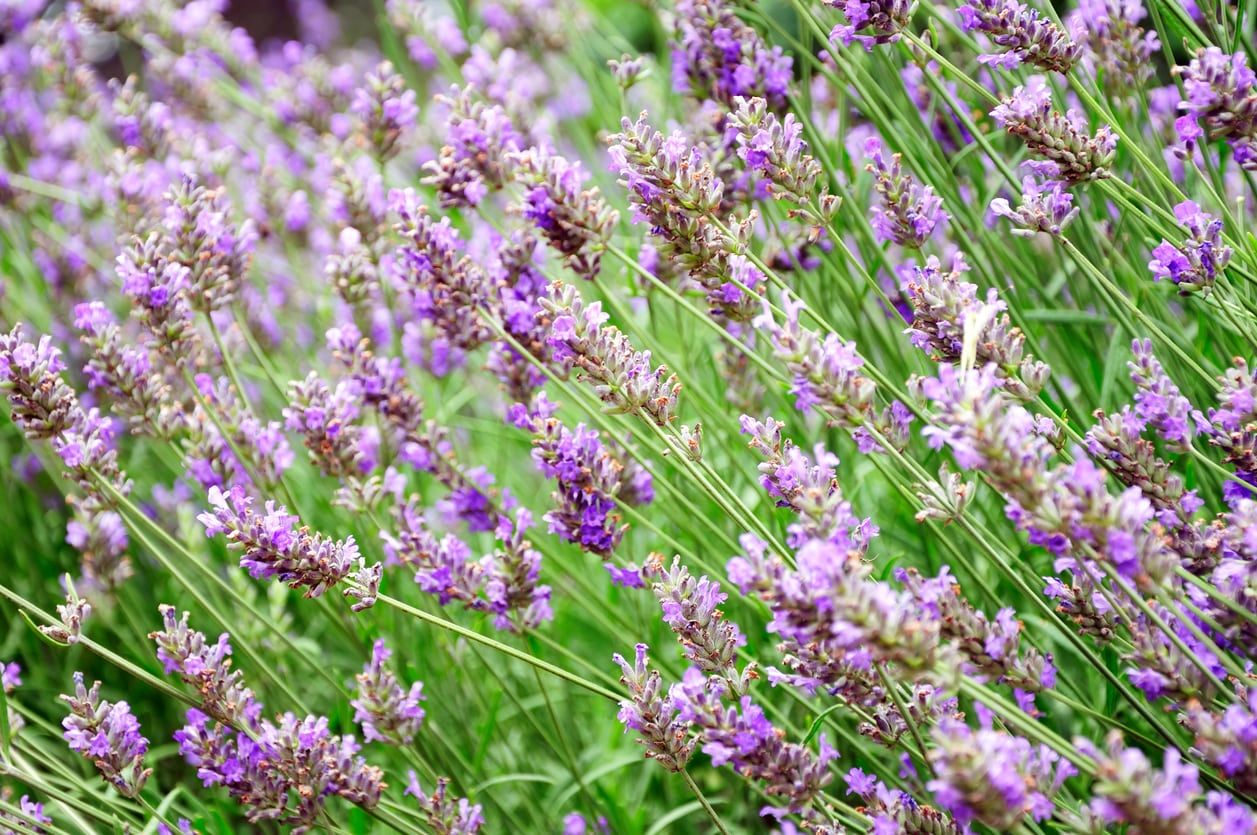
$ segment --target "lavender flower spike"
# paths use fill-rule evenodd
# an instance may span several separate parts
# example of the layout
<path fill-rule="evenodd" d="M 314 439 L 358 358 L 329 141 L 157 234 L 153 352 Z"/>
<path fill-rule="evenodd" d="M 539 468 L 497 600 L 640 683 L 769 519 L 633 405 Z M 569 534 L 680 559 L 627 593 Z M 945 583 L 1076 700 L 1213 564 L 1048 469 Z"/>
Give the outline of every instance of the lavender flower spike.
<path fill-rule="evenodd" d="M 405 80 L 388 61 L 384 61 L 372 72 L 367 73 L 364 86 L 356 91 L 351 110 L 359 121 L 359 139 L 378 160 L 387 160 L 398 154 L 400 140 L 405 131 L 413 126 L 418 115 L 415 91 L 408 88 Z"/>
<path fill-rule="evenodd" d="M 1128 365 L 1132 381 L 1135 385 L 1135 413 L 1141 420 L 1151 424 L 1158 434 L 1167 442 L 1178 448 L 1190 445 L 1198 427 L 1192 404 L 1170 378 L 1154 354 L 1152 342 L 1148 339 L 1133 341 L 1131 347 L 1134 358 Z"/>
<path fill-rule="evenodd" d="M 1060 237 L 1065 227 L 1075 219 L 1081 208 L 1073 205 L 1073 198 L 1062 182 L 1055 180 L 1038 181 L 1034 176 L 1023 177 L 1021 201 L 1015 210 L 1011 208 L 1008 200 L 1004 198 L 993 199 L 989 207 L 993 214 L 1007 218 L 1013 224 L 1012 235 L 1028 237 L 1042 232 L 1055 237 Z"/>
<path fill-rule="evenodd" d="M 979 31 L 989 36 L 999 49 L 999 53 L 979 56 L 980 61 L 1011 70 L 1024 62 L 1046 70 L 1068 73 L 1081 54 L 1081 46 L 1070 39 L 1068 35 L 1053 23 L 1016 0 L 970 0 L 957 9 L 962 28 L 968 31 Z"/>
<path fill-rule="evenodd" d="M 793 60 L 778 47 L 768 47 L 757 31 L 749 26 L 722 0 L 681 0 L 676 5 L 676 38 L 672 59 L 674 89 L 700 99 L 711 99 L 731 108 L 736 96 L 758 96 L 764 98 L 775 111 L 785 108 Z"/>
<path fill-rule="evenodd" d="M 1013 829 L 1029 817 L 1037 821 L 1051 817 L 1054 810 L 1052 799 L 1066 779 L 1077 773 L 1075 768 L 1046 746 L 1033 747 L 1027 740 L 988 728 L 975 731 L 958 720 L 944 720 L 932 735 L 937 746 L 928 752 L 937 777 L 928 784 L 936 798 L 963 825 L 976 821 L 1002 831 Z"/>
<path fill-rule="evenodd" d="M 1257 170 L 1257 75 L 1246 64 L 1246 55 L 1242 52 L 1229 55 L 1216 47 L 1208 47 L 1198 51 L 1187 67 L 1174 67 L 1174 74 L 1181 76 L 1185 98 L 1177 107 L 1185 114 L 1174 123 L 1180 140 L 1179 155 L 1185 157 L 1190 155 L 1201 138 L 1225 139 L 1231 147 L 1236 161 L 1247 170 Z"/>
<path fill-rule="evenodd" d="M 651 371 L 650 352 L 635 350 L 626 336 L 615 327 L 604 325 L 608 318 L 597 301 L 586 306 L 573 286 L 555 282 L 547 296 L 539 300 L 545 315 L 550 318 L 550 333 L 547 341 L 553 352 L 553 359 L 564 368 L 577 370 L 583 379 L 588 381 L 601 399 L 612 406 L 613 412 L 640 412 L 660 426 L 670 424 L 676 408 L 680 385 L 663 365 Z"/>
<path fill-rule="evenodd" d="M 865 170 L 875 173 L 875 188 L 881 199 L 881 204 L 872 208 L 872 226 L 880 239 L 918 250 L 949 217 L 942 207 L 942 201 L 929 186 L 921 186 L 909 175 L 902 171 L 900 154 L 894 154 L 887 161 L 880 138 L 870 137 L 865 144 L 865 155 L 870 161 Z"/>
<path fill-rule="evenodd" d="M 1012 95 L 991 111 L 992 118 L 1010 134 L 1021 139 L 1031 152 L 1043 158 L 1044 162 L 1035 163 L 1034 172 L 1042 176 L 1061 180 L 1068 184 L 1107 178 L 1112 175 L 1108 167 L 1114 160 L 1117 138 L 1108 126 L 1103 126 L 1092 136 L 1084 116 L 1073 109 L 1064 115 L 1052 109 L 1050 92 L 1043 77 L 1034 77 L 1024 86 L 1015 87 Z"/>
<path fill-rule="evenodd" d="M 438 778 L 437 785 L 431 795 L 426 794 L 420 787 L 416 773 L 411 770 L 405 794 L 415 798 L 429 825 L 437 835 L 476 835 L 485 823 L 481 806 L 477 804 L 472 804 L 465 798 L 452 798 L 448 796 L 449 779 L 444 777 Z"/>
<path fill-rule="evenodd" d="M 648 646 L 640 643 L 636 645 L 635 663 L 630 664 L 617 652 L 612 659 L 624 670 L 620 681 L 628 688 L 629 698 L 621 701 L 618 717 L 627 730 L 636 730 L 639 735 L 638 742 L 646 748 L 646 757 L 657 761 L 669 771 L 678 772 L 684 769 L 693 753 L 694 742 L 689 739 L 688 724 L 677 717 L 677 710 L 670 697 L 661 696 L 662 686 L 659 672 L 650 668 L 647 654 Z"/>
<path fill-rule="evenodd" d="M 1179 247 L 1164 239 L 1152 252 L 1153 259 L 1147 264 L 1155 280 L 1169 279 L 1177 286 L 1181 295 L 1188 295 L 1194 292 L 1209 293 L 1217 279 L 1231 259 L 1232 249 L 1222 242 L 1223 221 L 1203 211 L 1194 201 L 1186 200 L 1174 206 L 1174 214 L 1178 222 L 1187 229 L 1190 236 Z"/>
<path fill-rule="evenodd" d="M 277 578 L 295 588 L 306 588 L 306 597 L 317 597 L 347 577 L 360 559 L 357 545 L 352 536 L 338 542 L 297 525 L 299 520 L 271 501 L 267 501 L 263 515 L 254 512 L 252 499 L 238 485 L 225 494 L 215 486 L 209 490 L 210 510 L 199 515 L 198 519 L 205 527 L 208 536 L 226 535 L 230 547 L 241 551 L 240 565 L 255 578 Z M 372 569 L 362 568 L 370 576 Z"/>
<path fill-rule="evenodd" d="M 82 672 L 74 672 L 75 692 L 73 696 L 62 695 L 61 699 L 69 705 L 71 713 L 63 721 L 64 737 L 71 749 L 94 763 L 105 779 L 125 797 L 137 797 L 152 771 L 144 767 L 143 759 L 148 749 L 148 740 L 141 735 L 139 724 L 125 701 L 110 703 L 99 698 L 100 682 L 95 682 L 89 691 L 85 686 Z"/>
<path fill-rule="evenodd" d="M 825 0 L 829 5 L 840 10 L 846 17 L 847 22 L 834 27 L 829 36 L 831 42 L 848 46 L 854 42 L 859 42 L 869 51 L 875 44 L 894 43 L 900 39 L 900 33 L 908 24 L 915 4 L 910 0 Z"/>
<path fill-rule="evenodd" d="M 222 632 L 215 643 L 210 644 L 203 633 L 191 629 L 188 624 L 190 613 L 185 611 L 180 616 L 175 607 L 163 604 L 159 608 L 165 629 L 148 634 L 157 646 L 157 656 L 167 674 L 177 673 L 184 682 L 197 691 L 204 711 L 218 721 L 241 727 L 257 729 L 262 705 L 255 700 L 253 692 L 245 685 L 242 672 L 232 669 L 230 635 Z"/>
<path fill-rule="evenodd" d="M 411 744 L 426 714 L 420 704 L 424 699 L 422 682 L 414 682 L 408 690 L 403 688 L 396 676 L 386 665 L 391 653 L 381 638 L 373 644 L 371 659 L 357 677 L 359 697 L 350 703 L 355 710 L 354 721 L 361 725 L 365 742 L 377 740 L 398 746 Z"/>
<path fill-rule="evenodd" d="M 66 574 L 62 579 L 66 589 L 66 602 L 56 606 L 59 622 L 51 625 L 42 625 L 38 628 L 43 634 L 55 641 L 66 644 L 76 644 L 80 639 L 83 623 L 93 610 L 90 603 L 77 594 L 70 576 Z"/>

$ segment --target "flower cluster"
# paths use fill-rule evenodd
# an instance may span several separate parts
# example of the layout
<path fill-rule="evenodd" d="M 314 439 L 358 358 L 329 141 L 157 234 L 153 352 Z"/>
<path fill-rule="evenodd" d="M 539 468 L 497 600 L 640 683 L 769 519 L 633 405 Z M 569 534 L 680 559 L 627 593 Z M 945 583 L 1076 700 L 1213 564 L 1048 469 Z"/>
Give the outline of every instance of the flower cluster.
<path fill-rule="evenodd" d="M 1017 0 L 969 0 L 957 10 L 963 30 L 980 32 L 988 36 L 998 49 L 998 53 L 982 55 L 979 60 L 1008 70 L 1025 63 L 1050 71 L 1068 73 L 1078 59 L 1082 48 L 1057 26 Z"/>
<path fill-rule="evenodd" d="M 424 699 L 422 682 L 415 682 L 407 689 L 400 684 L 396 675 L 385 666 L 392 654 L 382 639 L 373 643 L 371 658 L 357 678 L 358 686 L 357 698 L 350 703 L 355 710 L 354 721 L 361 725 L 365 742 L 378 740 L 393 745 L 410 745 L 417 733 L 426 714 L 420 704 Z"/>
<path fill-rule="evenodd" d="M 100 682 L 95 682 L 89 690 L 85 685 L 82 672 L 74 673 L 75 694 L 60 696 L 69 705 L 70 713 L 62 722 L 65 740 L 71 749 L 93 763 L 107 782 L 125 797 L 137 797 L 153 771 L 143 765 L 149 741 L 141 735 L 139 723 L 125 701 L 111 702 L 99 698 Z"/>
<path fill-rule="evenodd" d="M 1222 242 L 1223 224 L 1221 220 L 1201 210 L 1197 204 L 1189 200 L 1174 206 L 1174 215 L 1179 224 L 1186 228 L 1190 236 L 1179 247 L 1164 239 L 1152 252 L 1153 258 L 1147 265 L 1155 280 L 1171 280 L 1183 296 L 1194 292 L 1208 293 L 1230 260 L 1233 250 Z"/>
<path fill-rule="evenodd" d="M 866 169 L 874 174 L 876 190 L 880 198 L 880 205 L 873 208 L 872 225 L 880 239 L 910 248 L 920 248 L 949 217 L 942 207 L 942 201 L 929 186 L 922 186 L 902 170 L 900 154 L 893 154 L 887 161 L 881 140 L 871 136 L 865 144 L 864 153 L 869 162 Z"/>
<path fill-rule="evenodd" d="M 1106 125 L 1090 136 L 1085 116 L 1073 109 L 1064 115 L 1052 108 L 1050 92 L 1044 79 L 1035 76 L 1024 86 L 1019 86 L 991 112 L 991 117 L 1011 135 L 1020 139 L 1032 153 L 1044 160 L 1035 164 L 1035 173 L 1070 184 L 1111 177 L 1109 167 L 1115 156 L 1117 137 Z"/>
<path fill-rule="evenodd" d="M 230 547 L 241 552 L 240 563 L 255 578 L 276 578 L 294 588 L 304 588 L 307 597 L 317 597 L 352 575 L 354 583 L 345 592 L 346 596 L 359 598 L 355 611 L 373 604 L 375 599 L 361 596 L 362 584 L 370 588 L 374 567 L 367 567 L 352 536 L 336 541 L 297 525 L 300 520 L 269 499 L 260 515 L 254 509 L 254 500 L 238 485 L 225 493 L 216 487 L 210 488 L 208 498 L 211 508 L 197 516 L 209 537 L 225 535 Z"/>
<path fill-rule="evenodd" d="M 792 69 L 792 59 L 778 47 L 769 48 L 756 31 L 744 23 L 724 0 L 681 0 L 676 7 L 676 39 L 673 49 L 673 79 L 676 90 L 699 99 L 712 99 L 730 108 L 736 96 L 756 96 L 766 99 L 775 110 L 784 107 Z"/>
<path fill-rule="evenodd" d="M 1173 72 L 1181 78 L 1185 98 L 1178 105 L 1183 114 L 1174 124 L 1183 155 L 1190 154 L 1202 138 L 1227 140 L 1239 164 L 1250 171 L 1257 166 L 1257 75 L 1248 67 L 1245 53 L 1227 54 L 1217 47 L 1211 46 L 1199 50 L 1187 66 L 1174 67 Z"/>

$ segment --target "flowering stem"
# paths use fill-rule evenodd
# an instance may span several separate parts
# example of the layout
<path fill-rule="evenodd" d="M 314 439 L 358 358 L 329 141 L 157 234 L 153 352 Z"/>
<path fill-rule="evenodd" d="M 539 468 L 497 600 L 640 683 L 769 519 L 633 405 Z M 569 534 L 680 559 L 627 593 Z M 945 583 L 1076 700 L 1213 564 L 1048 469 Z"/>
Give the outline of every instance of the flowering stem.
<path fill-rule="evenodd" d="M 918 755 L 932 776 L 936 776 L 932 765 L 927 756 L 927 748 L 916 722 L 909 712 L 898 691 L 897 683 L 886 673 L 885 665 L 880 663 L 874 665 L 876 671 L 885 691 L 891 700 L 914 740 L 918 750 Z"/>

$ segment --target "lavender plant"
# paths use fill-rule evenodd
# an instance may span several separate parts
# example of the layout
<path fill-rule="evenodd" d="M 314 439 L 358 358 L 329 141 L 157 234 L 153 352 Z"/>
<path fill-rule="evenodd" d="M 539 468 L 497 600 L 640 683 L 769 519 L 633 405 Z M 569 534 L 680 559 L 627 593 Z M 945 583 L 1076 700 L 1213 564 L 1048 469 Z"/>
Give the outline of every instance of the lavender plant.
<path fill-rule="evenodd" d="M 1254 4 L 1047 0 L 606 3 L 601 0 L 386 1 L 372 17 L 340 0 L 283 0 L 257 16 L 221 0 L 0 2 L 0 392 L 0 613 L 0 832 L 421 832 L 710 833 L 1257 832 L 1257 294 Z"/>

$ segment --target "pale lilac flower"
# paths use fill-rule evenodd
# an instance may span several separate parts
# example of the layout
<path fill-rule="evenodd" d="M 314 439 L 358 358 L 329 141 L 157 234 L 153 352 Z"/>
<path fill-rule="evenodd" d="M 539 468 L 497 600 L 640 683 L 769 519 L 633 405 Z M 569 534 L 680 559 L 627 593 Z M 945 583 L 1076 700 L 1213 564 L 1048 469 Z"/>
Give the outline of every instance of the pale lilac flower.
<path fill-rule="evenodd" d="M 180 615 L 173 606 L 164 604 L 158 607 L 163 619 L 163 629 L 147 636 L 157 644 L 156 654 L 166 674 L 177 673 L 184 683 L 196 690 L 201 702 L 201 709 L 218 721 L 249 729 L 257 729 L 262 707 L 244 681 L 243 673 L 232 668 L 232 650 L 229 633 L 223 632 L 214 643 L 208 642 L 204 634 L 191 629 L 188 624 L 190 613 L 186 611 Z"/>
<path fill-rule="evenodd" d="M 1010 134 L 1022 140 L 1030 151 L 1044 160 L 1035 164 L 1034 173 L 1069 184 L 1107 178 L 1112 174 L 1108 168 L 1115 156 L 1117 137 L 1108 126 L 1102 126 L 1094 135 L 1090 135 L 1085 116 L 1073 109 L 1064 115 L 1052 109 L 1050 92 L 1044 79 L 1036 75 L 1026 85 L 1016 87 L 1011 95 L 991 112 L 992 118 Z"/>
<path fill-rule="evenodd" d="M 875 174 L 875 188 L 880 198 L 880 204 L 872 208 L 871 225 L 881 240 L 895 243 L 908 248 L 920 248 L 950 217 L 942 208 L 942 201 L 929 186 L 922 186 L 910 175 L 902 171 L 900 154 L 893 154 L 887 161 L 881 140 L 871 136 L 865 143 L 864 153 L 869 162 L 865 169 Z"/>
<path fill-rule="evenodd" d="M 1071 40 L 1068 35 L 1052 22 L 1017 0 L 970 0 L 957 9 L 962 29 L 985 33 L 1000 51 L 980 56 L 978 60 L 1006 69 L 1012 69 L 1023 63 L 1034 65 L 1046 70 L 1068 73 L 1081 54 L 1081 46 Z"/>
<path fill-rule="evenodd" d="M 438 778 L 436 787 L 430 795 L 422 790 L 415 772 L 411 770 L 405 794 L 414 797 L 428 824 L 437 835 L 476 835 L 485 822 L 480 804 L 471 804 L 466 798 L 448 796 L 449 779 L 444 777 Z"/>
<path fill-rule="evenodd" d="M 680 0 L 676 7 L 676 35 L 672 55 L 673 80 L 675 91 L 688 94 L 698 99 L 713 99 L 730 108 L 736 96 L 758 96 L 767 100 L 773 109 L 778 110 L 785 106 L 792 68 L 792 59 L 778 47 L 770 48 L 756 31 L 741 20 L 732 7 L 719 0 Z"/>
<path fill-rule="evenodd" d="M 141 735 L 139 723 L 124 700 L 112 703 L 99 698 L 100 682 L 95 682 L 89 691 L 85 686 L 82 672 L 74 672 L 75 692 L 73 696 L 61 695 L 70 708 L 70 715 L 63 720 L 64 737 L 70 748 L 94 764 L 106 781 L 127 798 L 137 797 L 153 770 L 144 768 L 144 757 L 148 749 L 148 740 Z"/>
<path fill-rule="evenodd" d="M 425 700 L 422 682 L 414 682 L 406 690 L 386 664 L 392 653 L 381 638 L 373 644 L 371 659 L 357 677 L 358 687 L 357 698 L 350 703 L 355 710 L 354 721 L 361 725 L 365 742 L 378 740 L 388 744 L 402 746 L 411 744 L 425 717 L 425 712 L 420 703 Z"/>
<path fill-rule="evenodd" d="M 418 113 L 415 91 L 408 88 L 405 80 L 388 61 L 383 61 L 373 71 L 366 74 L 363 85 L 355 92 L 351 112 L 359 119 L 358 131 L 362 142 L 378 160 L 388 160 L 400 151 L 399 143 L 405 132 L 414 126 Z"/>
<path fill-rule="evenodd" d="M 1012 234 L 1019 236 L 1032 236 L 1040 232 L 1046 233 L 1054 237 L 1060 237 L 1065 227 L 1075 219 L 1080 211 L 1080 207 L 1074 206 L 1072 194 L 1066 190 L 1064 183 L 1049 179 L 1041 182 L 1033 176 L 1026 176 L 1022 182 L 1021 202 L 1015 209 L 1011 208 L 1009 201 L 1003 197 L 992 199 L 990 209 L 993 214 L 1009 219 L 1013 225 Z"/>
<path fill-rule="evenodd" d="M 1187 229 L 1190 236 L 1179 247 L 1164 239 L 1152 252 L 1153 259 L 1147 264 L 1155 280 L 1169 279 L 1179 288 L 1179 292 L 1184 295 L 1194 292 L 1208 293 L 1229 262 L 1233 251 L 1222 242 L 1223 223 L 1221 219 L 1202 211 L 1196 203 L 1189 200 L 1181 202 L 1174 207 L 1174 215 L 1178 222 Z"/>
<path fill-rule="evenodd" d="M 677 717 L 677 709 L 670 698 L 662 693 L 661 677 L 658 671 L 650 668 L 647 654 L 648 646 L 640 643 L 636 645 L 635 661 L 631 665 L 617 652 L 612 658 L 622 669 L 621 683 L 628 688 L 630 698 L 621 700 L 618 718 L 627 730 L 637 731 L 639 744 L 645 746 L 647 758 L 654 759 L 669 771 L 678 772 L 685 767 L 693 753 L 694 743 L 689 737 L 688 724 Z"/>
<path fill-rule="evenodd" d="M 835 26 L 829 36 L 831 42 L 848 46 L 854 42 L 860 42 L 867 51 L 877 44 L 894 43 L 900 39 L 900 32 L 908 25 L 913 6 L 910 0 L 825 0 L 829 5 L 841 11 L 846 19 L 846 23 Z"/>
<path fill-rule="evenodd" d="M 1181 77 L 1185 99 L 1180 102 L 1179 109 L 1185 114 L 1174 123 L 1180 141 L 1179 154 L 1185 158 L 1192 153 L 1200 139 L 1226 139 L 1238 164 L 1251 171 L 1257 167 L 1257 76 L 1247 65 L 1245 53 L 1228 54 L 1215 46 L 1199 49 L 1187 67 L 1174 67 L 1173 72 Z"/>

